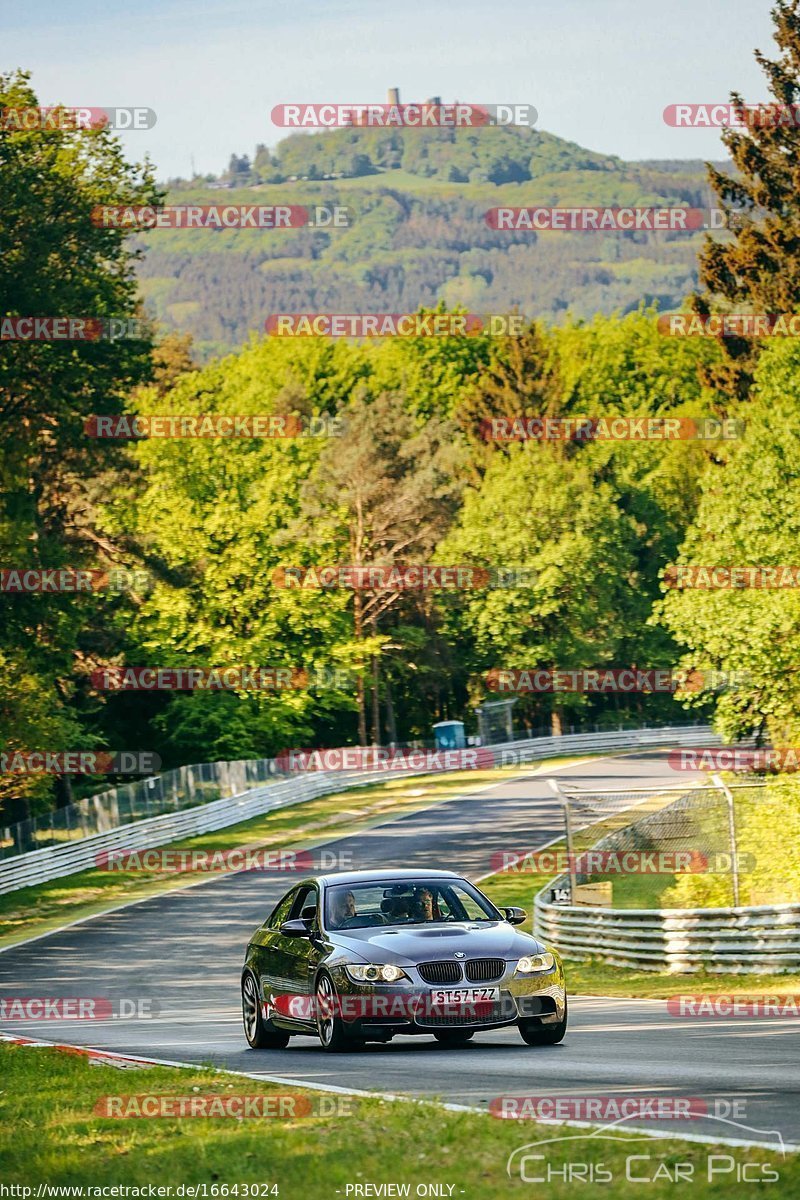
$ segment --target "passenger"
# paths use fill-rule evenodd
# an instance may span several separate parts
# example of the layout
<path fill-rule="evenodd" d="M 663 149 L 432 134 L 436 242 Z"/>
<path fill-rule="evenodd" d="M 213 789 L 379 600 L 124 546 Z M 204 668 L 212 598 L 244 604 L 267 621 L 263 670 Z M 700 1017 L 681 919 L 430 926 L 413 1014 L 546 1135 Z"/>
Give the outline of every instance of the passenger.
<path fill-rule="evenodd" d="M 403 923 L 409 922 L 412 918 L 412 897 L 408 895 L 393 897 L 390 902 L 391 906 L 388 916 L 392 922 Z"/>

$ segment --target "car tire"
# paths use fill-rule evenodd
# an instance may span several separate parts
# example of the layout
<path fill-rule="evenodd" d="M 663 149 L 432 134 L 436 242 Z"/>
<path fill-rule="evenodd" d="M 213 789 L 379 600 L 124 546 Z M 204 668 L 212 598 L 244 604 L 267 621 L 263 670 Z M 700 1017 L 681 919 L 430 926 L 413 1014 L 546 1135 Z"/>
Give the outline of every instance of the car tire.
<path fill-rule="evenodd" d="M 278 1029 L 267 1019 L 263 1018 L 258 991 L 258 984 L 252 971 L 247 971 L 242 978 L 242 1006 L 244 1033 L 249 1045 L 256 1049 L 281 1049 L 287 1046 L 291 1036 L 288 1032 Z"/>
<path fill-rule="evenodd" d="M 343 1022 L 336 1012 L 338 996 L 333 979 L 326 970 L 318 975 L 315 988 L 317 1031 L 322 1049 L 331 1054 L 355 1049 L 364 1044 L 362 1040 L 351 1036 L 346 1030 Z"/>
<path fill-rule="evenodd" d="M 564 1008 L 564 1014 L 562 1020 L 554 1024 L 544 1026 L 533 1020 L 518 1020 L 518 1026 L 521 1037 L 526 1044 L 533 1046 L 555 1045 L 561 1042 L 566 1034 L 568 1018 L 567 1000 L 565 995 Z"/>
<path fill-rule="evenodd" d="M 475 1030 L 447 1029 L 443 1029 L 434 1032 L 434 1036 L 437 1041 L 443 1045 L 449 1047 L 456 1047 L 466 1045 L 474 1036 Z"/>

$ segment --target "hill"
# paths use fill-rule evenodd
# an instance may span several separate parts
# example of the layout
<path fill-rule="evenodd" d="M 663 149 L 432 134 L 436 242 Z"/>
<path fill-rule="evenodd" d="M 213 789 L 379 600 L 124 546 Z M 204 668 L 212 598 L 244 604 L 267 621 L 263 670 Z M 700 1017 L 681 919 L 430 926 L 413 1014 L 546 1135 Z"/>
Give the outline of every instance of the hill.
<path fill-rule="evenodd" d="M 541 131 L 512 128 L 407 130 L 348 129 L 288 136 L 271 152 L 260 145 L 252 161 L 235 155 L 221 177 L 169 182 L 171 203 L 324 203 L 350 206 L 353 226 L 339 230 L 154 230 L 142 240 L 146 252 L 138 273 L 149 310 L 167 327 L 191 331 L 202 357 L 231 349 L 262 328 L 271 312 L 409 311 L 441 301 L 479 312 L 516 310 L 557 322 L 569 311 L 578 317 L 636 309 L 642 302 L 677 307 L 696 281 L 695 257 L 703 234 L 509 232 L 490 230 L 483 218 L 487 209 L 499 205 L 710 205 L 702 162 L 629 162 L 596 153 Z"/>

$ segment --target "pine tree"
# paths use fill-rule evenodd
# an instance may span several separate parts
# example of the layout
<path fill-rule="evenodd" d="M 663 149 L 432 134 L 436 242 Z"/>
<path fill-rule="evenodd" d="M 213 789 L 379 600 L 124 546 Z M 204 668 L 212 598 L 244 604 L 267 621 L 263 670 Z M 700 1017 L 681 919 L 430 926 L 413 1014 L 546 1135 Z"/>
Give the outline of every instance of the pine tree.
<path fill-rule="evenodd" d="M 726 217 L 726 224 L 732 235 L 722 242 L 708 238 L 700 257 L 700 278 L 705 291 L 691 298 L 694 311 L 704 315 L 714 310 L 768 312 L 795 312 L 800 305 L 800 123 L 800 24 L 800 0 L 779 0 L 772 12 L 780 57 L 774 62 L 757 50 L 754 56 L 765 73 L 774 102 L 748 110 L 740 93 L 731 93 L 732 106 L 743 126 L 727 128 L 721 135 L 737 173 L 730 175 L 707 164 L 711 186 Z M 723 339 L 729 361 L 708 381 L 742 399 L 748 392 L 759 347 L 753 340 L 736 336 Z"/>

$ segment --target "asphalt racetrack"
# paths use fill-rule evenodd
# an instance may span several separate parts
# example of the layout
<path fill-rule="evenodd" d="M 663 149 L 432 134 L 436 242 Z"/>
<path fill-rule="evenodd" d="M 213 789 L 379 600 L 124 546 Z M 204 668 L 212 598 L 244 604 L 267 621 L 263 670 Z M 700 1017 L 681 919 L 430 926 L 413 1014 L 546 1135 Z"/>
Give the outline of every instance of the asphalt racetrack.
<path fill-rule="evenodd" d="M 241 1026 L 239 980 L 247 939 L 298 875 L 244 872 L 214 877 L 199 886 L 136 903 L 0 953 L 0 996 L 108 997 L 117 1012 L 120 1000 L 149 1001 L 151 1015 L 85 1021 L 3 1021 L 2 1032 L 172 1061 L 215 1064 L 239 1071 L 311 1084 L 443 1100 L 484 1109 L 497 1096 L 702 1098 L 716 1118 L 634 1121 L 636 1128 L 728 1139 L 800 1146 L 800 1041 L 797 1018 L 681 1018 L 668 1015 L 666 1002 L 570 996 L 570 1028 L 561 1046 L 526 1048 L 514 1027 L 477 1035 L 467 1048 L 443 1048 L 431 1037 L 397 1037 L 388 1045 L 371 1045 L 350 1054 L 326 1055 L 313 1037 L 296 1037 L 284 1051 L 254 1051 L 246 1045 Z M 562 833 L 562 813 L 546 781 L 553 771 L 527 773 L 326 845 L 345 855 L 345 867 L 412 866 L 453 869 L 476 879 L 489 873 L 495 852 L 542 846 Z M 628 788 L 676 781 L 663 751 L 592 760 L 558 769 L 556 776 L 588 788 Z M 685 992 L 697 991 L 687 976 Z M 533 1141 L 538 1127 L 528 1125 Z"/>

